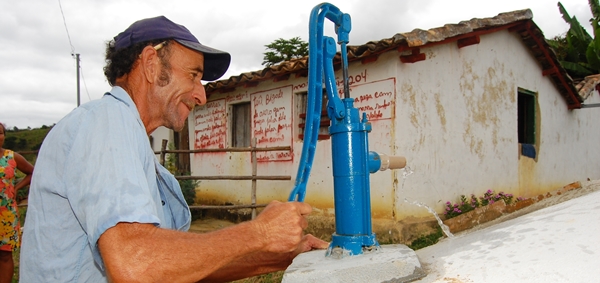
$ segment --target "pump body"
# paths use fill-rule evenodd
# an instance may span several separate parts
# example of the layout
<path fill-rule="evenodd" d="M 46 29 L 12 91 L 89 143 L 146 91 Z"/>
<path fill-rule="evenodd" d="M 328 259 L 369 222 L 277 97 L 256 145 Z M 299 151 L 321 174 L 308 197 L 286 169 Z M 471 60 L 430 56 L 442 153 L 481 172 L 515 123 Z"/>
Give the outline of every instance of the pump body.
<path fill-rule="evenodd" d="M 306 185 L 312 165 L 316 148 L 322 105 L 322 91 L 324 86 L 327 92 L 327 113 L 331 123 L 329 128 L 332 150 L 332 165 L 334 185 L 335 223 L 336 228 L 326 255 L 337 258 L 361 254 L 379 249 L 379 244 L 372 230 L 370 196 L 370 174 L 381 170 L 403 168 L 406 162 L 403 157 L 389 157 L 369 150 L 368 135 L 372 128 L 365 113 L 360 114 L 358 109 L 353 106 L 354 100 L 350 96 L 348 77 L 348 64 L 346 48 L 351 28 L 350 15 L 342 13 L 338 8 L 328 3 L 322 3 L 312 9 L 309 25 L 309 57 L 307 110 L 303 149 L 294 188 L 289 197 L 289 201 L 303 201 L 306 193 Z M 336 53 L 337 45 L 334 39 L 323 35 L 323 26 L 325 18 L 333 22 L 338 36 L 337 44 L 341 45 L 341 58 L 343 82 L 343 99 L 338 94 L 333 65 L 333 59 Z"/>

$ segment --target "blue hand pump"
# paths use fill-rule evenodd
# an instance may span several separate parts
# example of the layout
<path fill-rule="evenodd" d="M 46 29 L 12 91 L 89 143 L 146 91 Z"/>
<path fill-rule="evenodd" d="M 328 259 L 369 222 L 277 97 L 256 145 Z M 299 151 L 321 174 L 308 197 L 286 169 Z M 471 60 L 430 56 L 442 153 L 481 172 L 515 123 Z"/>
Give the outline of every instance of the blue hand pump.
<path fill-rule="evenodd" d="M 334 198 L 336 231 L 332 236 L 332 241 L 326 255 L 339 258 L 351 255 L 358 255 L 368 251 L 377 250 L 379 245 L 373 232 L 371 222 L 370 185 L 369 174 L 381 170 L 403 168 L 406 160 L 402 157 L 393 157 L 368 151 L 368 135 L 372 128 L 365 112 L 360 119 L 359 109 L 353 107 L 354 99 L 350 97 L 348 78 L 348 64 L 346 48 L 351 28 L 350 15 L 342 13 L 338 8 L 328 3 L 322 3 L 313 8 L 310 16 L 309 29 L 309 57 L 307 111 L 305 120 L 304 143 L 294 188 L 290 194 L 289 201 L 304 201 L 307 181 L 311 170 L 316 148 L 321 114 L 323 84 L 327 92 L 327 114 L 331 121 L 329 129 L 332 148 L 332 166 L 334 181 Z M 337 47 L 335 39 L 323 35 L 323 26 L 325 17 L 333 22 L 338 39 L 337 43 L 341 45 L 341 57 L 344 99 L 340 98 L 337 93 L 333 62 Z"/>

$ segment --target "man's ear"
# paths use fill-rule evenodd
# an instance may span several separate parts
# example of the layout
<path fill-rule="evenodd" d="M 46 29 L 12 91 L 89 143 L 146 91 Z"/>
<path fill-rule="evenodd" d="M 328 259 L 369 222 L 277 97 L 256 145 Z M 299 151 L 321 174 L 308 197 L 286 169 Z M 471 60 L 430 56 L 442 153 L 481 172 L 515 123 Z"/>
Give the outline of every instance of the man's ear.
<path fill-rule="evenodd" d="M 160 67 L 159 65 L 160 59 L 157 52 L 151 45 L 145 47 L 142 51 L 140 55 L 140 66 L 145 77 L 148 83 L 152 84 L 156 81 L 158 73 L 160 72 Z"/>

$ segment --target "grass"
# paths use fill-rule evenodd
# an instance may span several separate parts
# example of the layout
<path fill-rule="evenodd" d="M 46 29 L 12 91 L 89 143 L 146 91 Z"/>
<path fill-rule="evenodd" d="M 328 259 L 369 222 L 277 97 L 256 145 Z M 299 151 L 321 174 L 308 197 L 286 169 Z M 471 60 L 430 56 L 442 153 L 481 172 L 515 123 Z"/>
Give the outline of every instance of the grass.
<path fill-rule="evenodd" d="M 283 277 L 284 271 L 277 271 L 279 272 L 275 272 L 258 276 L 248 278 L 240 280 L 232 281 L 235 283 L 277 283 L 281 282 Z"/>
<path fill-rule="evenodd" d="M 6 136 L 3 148 L 10 149 L 17 152 L 30 151 L 34 151 L 39 150 L 43 141 L 51 128 L 45 126 L 41 128 L 20 130 L 16 131 L 9 129 L 5 132 Z M 26 154 L 22 154 L 30 163 L 35 164 L 37 157 L 37 153 L 30 153 Z"/>
<path fill-rule="evenodd" d="M 415 240 L 409 245 L 408 245 L 410 249 L 416 250 L 424 248 L 435 244 L 443 237 L 443 233 L 441 228 L 438 227 L 436 231 L 436 232 L 433 233 L 428 235 L 424 235 L 420 237 Z"/>
<path fill-rule="evenodd" d="M 2 147 L 17 151 L 29 151 L 38 150 L 46 136 L 51 129 L 51 127 L 41 127 L 43 128 L 26 129 L 15 131 L 11 129 L 7 129 L 6 134 L 4 146 Z"/>
<path fill-rule="evenodd" d="M 13 280 L 12 278 L 12 283 L 18 283 L 19 281 L 19 265 L 20 253 L 20 249 L 18 249 L 14 251 L 13 252 L 14 269 Z"/>
<path fill-rule="evenodd" d="M 18 283 L 19 281 L 19 268 L 20 252 L 20 248 L 17 248 L 13 253 L 14 271 L 12 283 Z M 21 227 L 23 227 L 26 213 L 28 208 L 24 207 L 20 207 L 18 208 L 19 214 L 19 220 Z"/>

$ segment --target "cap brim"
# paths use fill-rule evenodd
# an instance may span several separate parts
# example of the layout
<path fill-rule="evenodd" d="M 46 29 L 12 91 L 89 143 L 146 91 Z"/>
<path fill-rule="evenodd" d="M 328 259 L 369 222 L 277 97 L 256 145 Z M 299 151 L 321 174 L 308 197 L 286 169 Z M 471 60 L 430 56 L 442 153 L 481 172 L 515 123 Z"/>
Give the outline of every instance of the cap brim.
<path fill-rule="evenodd" d="M 227 70 L 230 64 L 231 59 L 231 55 L 229 53 L 206 46 L 196 42 L 189 41 L 178 39 L 173 39 L 176 41 L 186 47 L 204 54 L 204 72 L 202 80 L 207 81 L 213 81 L 219 79 Z"/>

